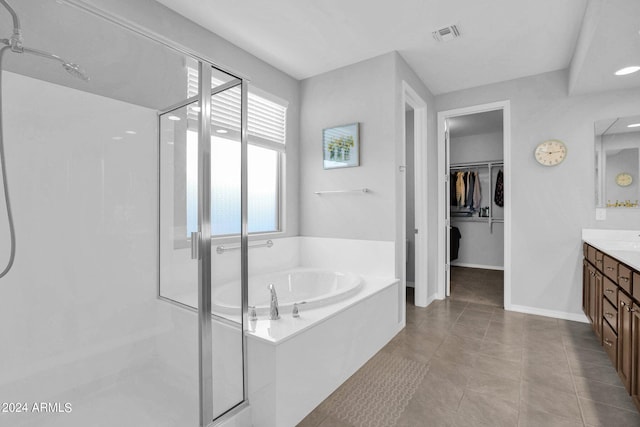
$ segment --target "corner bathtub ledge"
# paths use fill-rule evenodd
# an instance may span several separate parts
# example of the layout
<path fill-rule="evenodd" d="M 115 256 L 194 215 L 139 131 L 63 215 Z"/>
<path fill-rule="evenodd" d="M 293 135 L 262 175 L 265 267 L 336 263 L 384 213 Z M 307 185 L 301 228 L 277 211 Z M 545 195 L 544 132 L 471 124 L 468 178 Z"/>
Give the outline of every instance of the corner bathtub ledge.
<path fill-rule="evenodd" d="M 273 345 L 277 345 L 294 337 L 304 331 L 330 319 L 365 299 L 369 298 L 389 287 L 399 283 L 399 279 L 394 278 L 362 276 L 363 286 L 358 293 L 347 298 L 329 305 L 306 310 L 305 305 L 299 305 L 300 318 L 293 318 L 291 310 L 280 311 L 280 319 L 273 321 L 264 316 L 259 316 L 257 321 L 249 321 L 246 333 L 247 338 L 262 341 Z"/>

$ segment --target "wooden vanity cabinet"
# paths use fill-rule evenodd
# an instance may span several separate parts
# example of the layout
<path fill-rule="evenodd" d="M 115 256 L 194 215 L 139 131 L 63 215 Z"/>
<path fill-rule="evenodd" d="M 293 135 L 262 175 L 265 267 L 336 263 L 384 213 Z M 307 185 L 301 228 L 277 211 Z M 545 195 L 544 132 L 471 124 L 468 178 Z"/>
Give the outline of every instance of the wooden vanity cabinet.
<path fill-rule="evenodd" d="M 618 325 L 617 329 L 618 337 L 617 365 L 618 373 L 627 391 L 631 392 L 632 372 L 632 321 L 633 323 L 632 313 L 634 313 L 633 303 L 632 299 L 623 292 L 619 292 L 618 297 Z"/>
<path fill-rule="evenodd" d="M 635 404 L 640 412 L 640 272 L 587 244 L 583 248 L 585 258 L 583 262 L 583 293 L 582 306 L 600 342 L 618 373 L 623 385 L 631 395 Z"/>

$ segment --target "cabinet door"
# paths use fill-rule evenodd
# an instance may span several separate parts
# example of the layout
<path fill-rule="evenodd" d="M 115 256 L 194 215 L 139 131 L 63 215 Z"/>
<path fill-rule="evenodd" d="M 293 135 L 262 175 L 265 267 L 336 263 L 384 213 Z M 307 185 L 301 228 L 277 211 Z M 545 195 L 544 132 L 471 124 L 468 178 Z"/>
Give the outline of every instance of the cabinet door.
<path fill-rule="evenodd" d="M 593 307 L 593 315 L 594 321 L 593 325 L 596 335 L 602 345 L 603 313 L 603 275 L 599 271 L 594 268 L 594 273 L 592 277 L 592 282 L 591 287 L 594 300 Z"/>
<path fill-rule="evenodd" d="M 631 345 L 632 349 L 631 366 L 631 372 L 632 376 L 631 383 L 631 395 L 636 406 L 640 411 L 640 306 L 634 303 L 631 315 L 632 322 L 631 329 Z"/>
<path fill-rule="evenodd" d="M 632 299 L 625 294 L 619 291 L 618 296 L 618 358 L 618 374 L 628 392 L 631 390 L 632 362 Z"/>
<path fill-rule="evenodd" d="M 582 305 L 583 311 L 589 318 L 589 296 L 590 292 L 589 288 L 590 282 L 590 274 L 589 264 L 585 258 L 583 261 L 583 286 Z"/>

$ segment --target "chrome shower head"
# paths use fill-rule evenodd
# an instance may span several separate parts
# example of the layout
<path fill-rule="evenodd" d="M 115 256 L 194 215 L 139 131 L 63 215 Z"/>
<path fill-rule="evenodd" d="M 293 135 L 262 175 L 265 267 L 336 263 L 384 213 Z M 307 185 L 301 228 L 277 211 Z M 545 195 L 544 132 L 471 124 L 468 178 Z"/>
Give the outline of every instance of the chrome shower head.
<path fill-rule="evenodd" d="M 86 73 L 78 64 L 66 62 L 62 64 L 63 68 L 70 74 L 73 76 L 78 78 L 86 82 L 90 80 L 87 74 Z"/>

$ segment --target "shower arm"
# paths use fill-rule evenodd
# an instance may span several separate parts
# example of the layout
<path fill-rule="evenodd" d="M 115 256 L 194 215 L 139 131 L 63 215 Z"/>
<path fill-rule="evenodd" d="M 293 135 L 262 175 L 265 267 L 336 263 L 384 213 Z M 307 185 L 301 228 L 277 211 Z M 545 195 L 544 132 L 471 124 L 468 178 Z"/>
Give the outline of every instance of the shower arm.
<path fill-rule="evenodd" d="M 36 55 L 42 57 L 56 60 L 63 64 L 63 65 L 68 63 L 69 62 L 65 60 L 59 56 L 48 52 L 32 48 L 26 47 L 21 47 L 22 52 Z"/>

